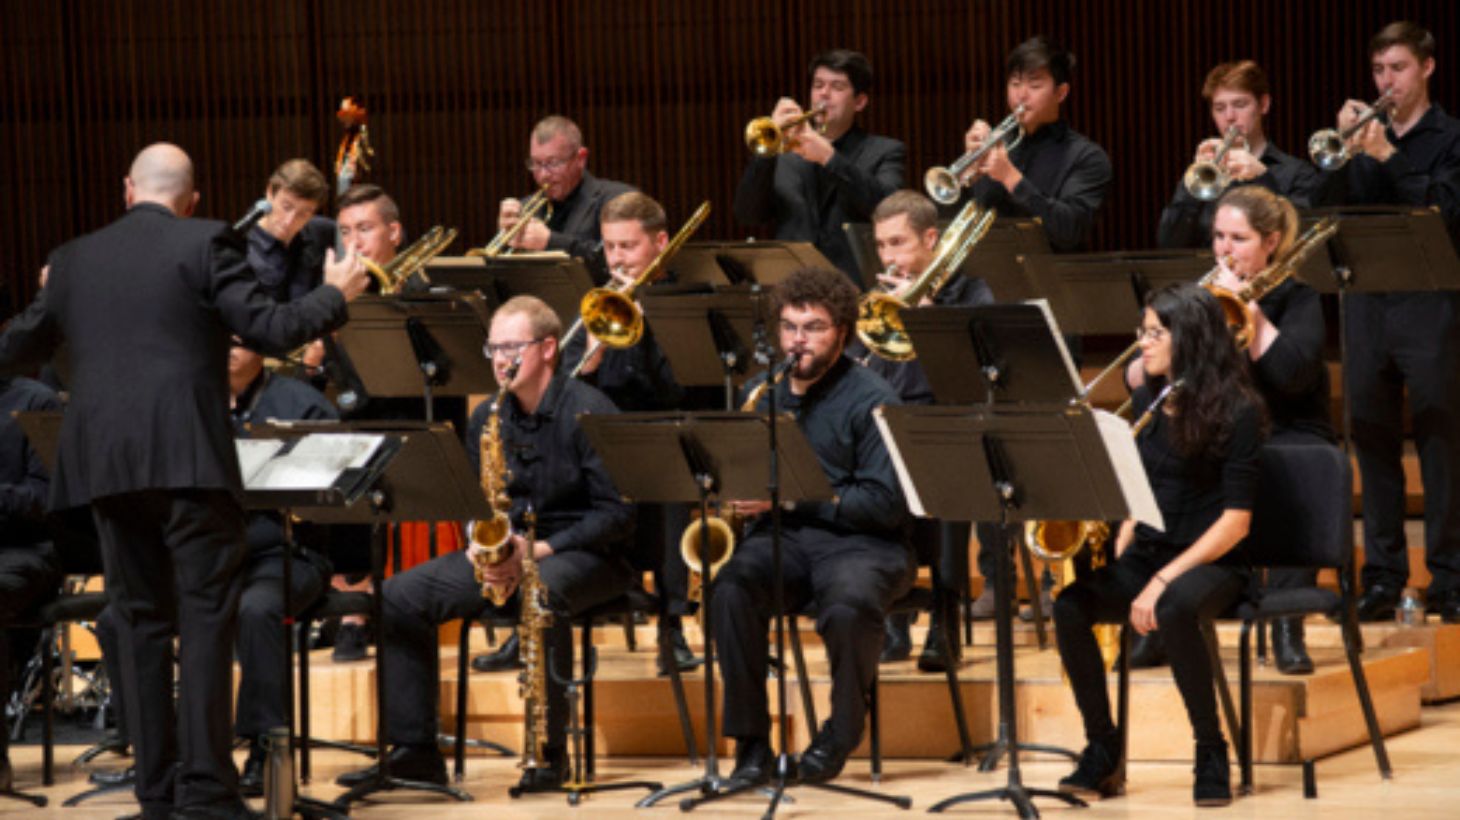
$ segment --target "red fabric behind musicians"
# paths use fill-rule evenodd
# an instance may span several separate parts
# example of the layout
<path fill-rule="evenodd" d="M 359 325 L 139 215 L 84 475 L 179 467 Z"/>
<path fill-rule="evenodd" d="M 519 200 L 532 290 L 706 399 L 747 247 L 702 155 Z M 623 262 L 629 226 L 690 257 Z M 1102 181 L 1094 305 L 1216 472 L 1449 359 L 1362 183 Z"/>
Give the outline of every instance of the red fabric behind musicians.
<path fill-rule="evenodd" d="M 387 561 L 387 575 L 406 571 L 432 558 L 430 547 L 430 522 L 402 522 L 396 525 L 395 541 L 399 546 L 399 566 L 394 559 Z M 459 524 L 452 522 L 436 522 L 437 537 L 436 555 L 440 556 L 463 548 L 464 544 Z"/>

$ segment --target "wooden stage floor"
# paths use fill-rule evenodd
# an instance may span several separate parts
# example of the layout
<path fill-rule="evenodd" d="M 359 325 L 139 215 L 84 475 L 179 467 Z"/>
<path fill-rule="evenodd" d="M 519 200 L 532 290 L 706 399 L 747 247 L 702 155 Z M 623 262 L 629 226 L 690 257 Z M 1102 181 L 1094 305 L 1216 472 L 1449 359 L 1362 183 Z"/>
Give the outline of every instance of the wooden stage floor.
<path fill-rule="evenodd" d="M 1257 792 L 1225 809 L 1197 811 L 1191 804 L 1189 763 L 1132 763 L 1127 796 L 1107 800 L 1078 813 L 1047 800 L 1038 807 L 1050 816 L 1167 818 L 1198 815 L 1264 818 L 1371 818 L 1385 815 L 1410 819 L 1460 817 L 1460 701 L 1425 707 L 1421 727 L 1388 739 L 1396 777 L 1388 783 L 1380 779 L 1367 745 L 1323 759 L 1318 764 L 1318 799 L 1303 799 L 1300 767 L 1289 765 L 1258 766 L 1256 773 Z M 358 807 L 353 814 L 368 818 L 536 818 L 643 818 L 681 816 L 671 802 L 647 811 L 631 807 L 639 793 L 611 793 L 590 797 L 578 809 L 569 809 L 561 796 L 537 795 L 514 801 L 505 792 L 517 777 L 513 763 L 502 758 L 470 757 L 465 788 L 477 797 L 474 803 L 445 803 L 439 798 L 406 794 L 386 795 L 381 802 Z M 924 760 L 890 760 L 881 790 L 913 797 L 913 809 L 904 816 L 924 813 L 934 802 L 957 793 L 1001 786 L 1006 770 L 990 773 Z M 81 747 L 58 747 L 57 786 L 36 790 L 50 797 L 50 807 L 41 809 L 0 798 L 0 817 L 110 818 L 136 810 L 129 796 L 108 795 L 74 808 L 60 808 L 61 801 L 85 788 L 85 772 L 68 765 Z M 888 807 L 811 789 L 796 789 L 797 804 L 781 809 L 782 817 L 887 817 L 902 814 Z M 600 763 L 600 781 L 645 777 L 673 784 L 698 774 L 679 758 L 614 759 Z M 327 800 L 341 792 L 326 779 L 357 765 L 360 758 L 340 752 L 318 752 L 316 781 L 305 793 Z M 39 746 L 27 745 L 11 749 L 19 786 L 28 789 L 39 781 Z M 1035 761 L 1023 763 L 1025 784 L 1051 788 L 1069 769 L 1068 763 Z M 765 809 L 761 798 L 741 797 L 715 808 L 695 811 L 697 817 L 756 817 Z M 1015 817 L 1008 804 L 978 803 L 951 808 L 947 816 Z M 852 761 L 840 783 L 870 786 L 864 761 Z M 115 757 L 92 766 L 114 766 Z"/>

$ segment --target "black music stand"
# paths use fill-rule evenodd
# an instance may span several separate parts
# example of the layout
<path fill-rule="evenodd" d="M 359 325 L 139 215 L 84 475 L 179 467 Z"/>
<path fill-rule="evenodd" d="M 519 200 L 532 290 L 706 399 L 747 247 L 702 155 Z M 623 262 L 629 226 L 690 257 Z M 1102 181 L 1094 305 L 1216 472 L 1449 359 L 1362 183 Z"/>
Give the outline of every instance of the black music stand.
<path fill-rule="evenodd" d="M 1144 293 L 1174 283 L 1194 283 L 1211 270 L 1214 260 L 1210 251 L 1186 250 L 1158 250 L 1111 253 L 1026 256 L 1020 260 L 1033 283 L 1049 301 L 1063 332 L 1087 336 L 1128 335 L 1137 323 Z"/>
<path fill-rule="evenodd" d="M 799 269 L 810 267 L 833 268 L 830 262 L 810 242 L 768 241 L 751 240 L 744 242 L 688 242 L 675 256 L 673 266 L 677 282 L 687 284 L 706 284 L 717 286 L 757 283 L 769 287 L 777 284 Z"/>
<path fill-rule="evenodd" d="M 685 387 L 704 387 L 723 385 L 725 393 L 725 410 L 733 409 L 735 391 L 747 378 L 754 328 L 761 291 L 759 285 L 719 287 L 712 292 L 666 294 L 652 288 L 640 297 L 645 317 L 652 325 L 661 349 L 669 360 L 676 382 Z"/>
<path fill-rule="evenodd" d="M 1048 519 L 1121 520 L 1140 502 L 1127 501 L 1127 494 L 1146 480 L 1132 439 L 1119 421 L 1097 422 L 1095 413 L 1084 407 L 992 411 L 987 408 L 892 406 L 875 411 L 912 509 L 919 514 L 997 522 L 1011 541 L 1018 537 L 1020 521 Z M 1017 738 L 1012 618 L 1007 602 L 1012 593 L 1012 567 L 1007 548 L 998 551 L 998 574 L 995 580 L 999 714 L 999 738 L 991 755 L 1006 750 L 1009 756 L 1008 778 L 1005 787 L 956 795 L 929 808 L 937 813 L 959 803 L 991 799 L 1009 800 L 1023 818 L 1039 817 L 1031 799 L 1048 796 L 1078 807 L 1087 805 L 1077 797 L 1052 790 L 1024 786 L 1019 765 L 1020 750 L 1063 751 L 1020 743 Z M 1147 483 L 1145 503 L 1155 506 Z"/>
<path fill-rule="evenodd" d="M 557 254 L 526 255 L 515 254 L 510 256 L 487 257 L 436 257 L 425 268 L 434 289 L 449 288 L 462 293 L 479 292 L 493 308 L 516 295 L 533 295 L 539 297 L 564 318 L 577 316 L 582 297 L 596 282 L 582 260 Z"/>
<path fill-rule="evenodd" d="M 401 779 L 390 775 L 387 744 L 385 671 L 388 653 L 384 651 L 382 619 L 386 523 L 404 521 L 472 520 L 487 517 L 491 512 L 454 430 L 447 424 L 404 421 L 363 421 L 350 423 L 286 422 L 257 426 L 255 434 L 293 436 L 324 430 L 382 435 L 400 440 L 400 448 L 370 491 L 350 506 L 293 508 L 316 523 L 370 523 L 373 527 L 371 554 L 371 624 L 377 648 L 375 674 L 376 681 L 377 777 L 345 792 L 332 803 L 341 809 L 376 792 L 403 789 L 422 791 L 449 796 L 464 802 L 473 798 L 464 791 L 448 786 Z"/>
<path fill-rule="evenodd" d="M 1029 283 L 1018 261 L 1019 257 L 1049 254 L 1050 248 L 1040 220 L 999 217 L 960 266 L 958 272 L 967 278 L 983 278 L 997 299 L 1002 302 L 1020 301 L 1040 295 Z M 843 223 L 843 230 L 847 237 L 860 270 L 864 289 L 877 287 L 876 275 L 883 269 L 876 251 L 873 225 L 869 223 Z M 940 233 L 949 225 L 951 219 L 940 219 L 938 224 Z"/>

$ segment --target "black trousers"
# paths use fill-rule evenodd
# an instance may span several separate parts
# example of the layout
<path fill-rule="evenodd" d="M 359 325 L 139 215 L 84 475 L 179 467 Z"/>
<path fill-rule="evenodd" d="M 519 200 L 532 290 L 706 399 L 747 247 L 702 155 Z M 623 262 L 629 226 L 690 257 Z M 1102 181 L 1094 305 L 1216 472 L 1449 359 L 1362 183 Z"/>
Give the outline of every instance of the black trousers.
<path fill-rule="evenodd" d="M 95 632 L 110 687 L 111 704 L 115 714 L 117 738 L 124 744 L 132 743 L 127 720 L 126 702 L 129 695 L 126 689 L 126 683 L 120 667 L 122 655 L 117 617 L 113 606 L 108 605 L 99 614 L 95 623 Z"/>
<path fill-rule="evenodd" d="M 54 597 L 57 593 L 61 576 L 60 569 L 42 545 L 29 546 L 0 547 L 0 704 L 8 703 L 12 684 L 11 678 L 10 631 L 7 627 L 31 610 Z M 2 705 L 0 706 L 0 759 L 4 758 L 8 752 L 9 730 Z"/>
<path fill-rule="evenodd" d="M 164 813 L 169 806 L 238 805 L 237 774 L 231 756 L 232 649 L 236 635 L 240 569 L 245 553 L 243 510 L 237 498 L 225 490 L 151 490 L 93 499 L 92 509 L 103 557 L 110 604 L 115 610 L 119 649 L 119 669 L 127 696 L 124 706 L 131 731 L 137 777 L 136 796 L 147 815 Z M 173 699 L 173 636 L 179 638 L 178 700 Z"/>
<path fill-rule="evenodd" d="M 284 604 L 282 587 L 284 551 L 280 548 L 251 555 L 242 572 L 243 581 L 238 613 L 239 626 L 236 650 L 240 668 L 234 731 L 237 736 L 253 739 L 287 723 L 284 699 L 288 676 L 292 670 L 282 626 Z M 327 576 L 316 563 L 301 557 L 293 557 L 290 568 L 291 591 L 290 596 L 291 614 L 297 616 L 322 595 L 327 582 Z"/>
<path fill-rule="evenodd" d="M 968 550 L 972 526 L 970 522 L 923 518 L 913 519 L 911 537 L 918 564 L 929 566 L 933 573 L 935 589 L 945 594 L 945 600 L 939 601 L 939 607 L 953 607 L 968 583 Z"/>
<path fill-rule="evenodd" d="M 916 571 L 913 553 L 896 542 L 864 535 L 840 536 L 817 528 L 786 526 L 781 539 L 786 611 L 796 613 L 814 601 L 817 608 L 817 630 L 827 650 L 832 680 L 830 725 L 838 741 L 849 749 L 859 741 L 865 724 L 868 696 L 882 646 L 884 614 L 889 605 L 909 589 Z M 713 626 L 723 684 L 723 735 L 740 738 L 767 738 L 771 730 L 766 690 L 769 622 L 772 615 L 774 566 L 769 532 L 762 526 L 754 530 L 716 577 L 713 598 Z"/>
<path fill-rule="evenodd" d="M 1092 627 L 1098 623 L 1126 623 L 1131 604 L 1155 574 L 1178 553 L 1137 541 L 1116 561 L 1083 577 L 1062 591 L 1054 601 L 1055 626 L 1060 654 L 1083 719 L 1086 736 L 1092 741 L 1108 739 L 1116 729 L 1112 716 L 1105 668 Z M 1229 565 L 1209 564 L 1191 568 L 1169 584 L 1156 603 L 1156 617 L 1174 676 L 1190 718 L 1196 743 L 1222 743 L 1211 664 L 1199 624 L 1228 610 L 1246 588 L 1247 572 Z"/>
<path fill-rule="evenodd" d="M 1408 389 L 1414 439 L 1419 454 L 1425 502 L 1426 563 L 1432 577 L 1429 593 L 1431 601 L 1460 590 L 1460 315 L 1460 297 L 1455 294 L 1407 293 L 1348 296 L 1344 323 L 1348 346 L 1347 389 L 1351 404 L 1354 440 L 1362 482 L 1365 562 L 1362 573 L 1365 587 L 1380 584 L 1400 589 L 1408 582 L 1409 570 L 1404 528 L 1405 504 L 1401 418 L 1404 389 Z"/>
<path fill-rule="evenodd" d="M 689 615 L 691 608 L 687 598 L 689 569 L 680 555 L 680 538 L 690 521 L 690 506 L 682 504 L 663 504 L 641 503 L 636 506 L 636 520 L 634 534 L 633 566 L 653 572 L 656 592 L 663 602 L 668 616 Z"/>
<path fill-rule="evenodd" d="M 436 654 L 436 626 L 451 619 L 478 616 L 487 607 L 465 551 L 451 552 L 386 580 L 384 586 L 383 649 L 388 655 L 385 686 L 388 690 L 386 732 L 391 743 L 405 745 L 435 745 L 438 732 L 439 669 Z M 572 551 L 552 555 L 538 564 L 555 618 L 544 639 L 551 670 L 565 678 L 573 675 L 573 647 L 570 617 L 624 594 L 633 582 L 633 573 L 623 559 L 590 552 Z M 565 687 L 554 683 L 550 673 L 548 692 L 548 747 L 563 748 L 567 711 Z M 507 607 L 516 608 L 516 597 Z"/>

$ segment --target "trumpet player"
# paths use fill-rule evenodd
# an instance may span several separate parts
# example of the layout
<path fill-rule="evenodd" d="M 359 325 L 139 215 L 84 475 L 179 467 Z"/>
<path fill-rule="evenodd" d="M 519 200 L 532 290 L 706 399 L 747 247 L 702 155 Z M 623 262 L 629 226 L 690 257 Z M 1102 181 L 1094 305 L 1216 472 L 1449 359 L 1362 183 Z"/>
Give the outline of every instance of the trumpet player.
<path fill-rule="evenodd" d="M 322 282 L 326 251 L 335 245 L 335 225 L 326 217 L 316 215 L 325 207 L 329 193 L 329 185 L 323 173 L 307 159 L 295 158 L 282 163 L 271 175 L 266 185 L 265 196 L 271 206 L 270 211 L 248 233 L 248 263 L 265 289 L 276 301 L 285 302 L 299 298 Z M 324 359 L 324 346 L 317 342 L 305 347 L 303 363 L 307 370 L 318 368 Z"/>
<path fill-rule="evenodd" d="M 1267 139 L 1264 120 L 1272 104 L 1267 73 L 1253 60 L 1222 63 L 1207 73 L 1202 92 L 1218 135 L 1199 143 L 1192 164 L 1213 163 L 1225 176 L 1226 186 L 1259 185 L 1283 196 L 1301 208 L 1307 208 L 1318 179 L 1314 166 L 1281 151 Z M 1215 190 L 1208 200 L 1193 194 L 1184 177 L 1178 184 L 1172 198 L 1162 211 L 1158 232 L 1158 245 L 1167 248 L 1195 248 L 1207 246 L 1212 237 L 1212 224 L 1221 190 Z"/>
<path fill-rule="evenodd" d="M 551 115 L 538 122 L 531 132 L 526 167 L 539 190 L 545 187 L 551 215 L 540 212 L 514 238 L 510 246 L 518 249 L 538 251 L 561 251 L 583 260 L 599 285 L 607 282 L 607 269 L 602 256 L 599 213 L 602 207 L 610 198 L 633 189 L 630 185 L 596 177 L 587 170 L 589 153 L 578 125 L 565 116 Z M 499 205 L 498 231 L 512 230 L 522 213 L 523 199 L 504 198 Z"/>
<path fill-rule="evenodd" d="M 1005 143 L 994 147 L 966 172 L 973 197 L 984 206 L 993 207 L 1000 216 L 1040 218 L 1051 248 L 1057 252 L 1077 252 L 1088 246 L 1095 219 L 1112 181 L 1111 165 L 1105 150 L 1071 128 L 1060 111 L 1071 91 L 1071 75 L 1076 62 L 1073 55 L 1041 34 L 1013 48 L 1006 61 L 1006 97 L 1010 112 L 1024 107 L 1019 122 L 1023 136 L 1011 150 Z M 988 122 L 976 119 L 965 135 L 965 149 L 970 152 L 980 149 L 992 131 Z"/>
<path fill-rule="evenodd" d="M 800 104 L 787 97 L 778 100 L 771 116 L 789 147 L 788 152 L 753 158 L 741 178 L 734 201 L 735 220 L 745 225 L 773 225 L 775 239 L 810 242 L 836 267 L 858 283 L 861 275 L 842 225 L 849 222 L 866 222 L 879 201 L 905 184 L 906 147 L 901 141 L 868 133 L 858 125 L 855 118 L 869 106 L 873 79 L 872 65 L 862 53 L 837 48 L 815 55 L 808 68 L 810 87 L 809 110 L 822 112 L 808 124 L 790 125 L 804 114 Z"/>
<path fill-rule="evenodd" d="M 1381 294 L 1355 294 L 1347 299 L 1343 324 L 1348 343 L 1345 383 L 1351 397 L 1353 432 L 1363 490 L 1364 592 L 1359 602 L 1360 620 L 1390 619 L 1410 575 L 1404 525 L 1405 503 L 1401 415 L 1407 391 L 1425 498 L 1425 556 L 1431 580 L 1426 596 L 1427 606 L 1449 622 L 1460 622 L 1460 504 L 1453 501 L 1460 485 L 1460 293 L 1394 292 Z M 1409 21 L 1386 25 L 1369 42 L 1369 56 L 1375 89 L 1388 100 L 1388 124 L 1374 117 L 1355 131 L 1347 145 L 1351 158 L 1338 169 L 1321 174 L 1320 205 L 1385 203 L 1437 207 L 1452 240 L 1460 248 L 1460 123 L 1431 101 L 1429 82 L 1436 68 L 1436 43 L 1432 33 Z M 1370 106 L 1351 99 L 1337 113 L 1340 132 L 1351 130 Z"/>
<path fill-rule="evenodd" d="M 604 465 L 577 423 L 579 413 L 617 413 L 612 403 L 596 388 L 556 372 L 561 324 L 553 310 L 535 296 L 517 296 L 504 303 L 492 317 L 487 347 L 497 378 L 506 383 L 512 362 L 521 359 L 499 410 L 502 447 L 511 476 L 506 486 L 514 528 L 510 557 L 485 571 L 486 582 L 510 590 L 519 580 L 524 551 L 532 550 L 556 617 L 544 637 L 544 654 L 559 675 L 572 669 L 571 616 L 625 593 L 633 577 L 618 545 L 633 524 L 633 510 L 621 500 Z M 468 552 L 481 549 L 475 544 L 466 551 L 454 551 L 388 579 L 384 585 L 383 651 L 390 655 L 385 684 L 391 692 L 384 731 L 392 744 L 389 769 L 394 776 L 444 785 L 448 776 L 437 744 L 439 677 L 434 651 L 437 626 L 449 620 L 476 615 L 487 607 Z M 526 792 L 561 786 L 568 773 L 564 739 L 567 707 L 564 688 L 549 674 L 547 742 L 542 750 L 545 767 L 524 769 L 518 788 Z M 467 429 L 467 453 L 476 468 L 490 404 L 483 402 L 473 414 Z M 536 514 L 536 540 L 529 543 L 517 528 L 529 504 Z M 374 777 L 373 769 L 341 775 L 338 782 L 348 787 Z"/>
<path fill-rule="evenodd" d="M 878 276 L 879 285 L 897 296 L 925 271 L 934 258 L 939 236 L 936 205 L 921 193 L 904 188 L 884 199 L 873 212 L 872 222 L 877 251 L 885 271 Z M 970 527 L 969 523 L 918 518 L 914 523 L 912 540 L 922 562 L 933 566 L 941 581 L 939 588 L 958 589 L 960 578 L 966 578 Z M 885 378 L 907 404 L 932 404 L 935 398 L 919 360 L 895 362 L 869 354 L 858 340 L 853 339 L 848 354 Z M 944 646 L 940 627 L 945 618 L 956 618 L 956 601 L 949 600 L 934 609 L 927 639 L 917 663 L 921 671 L 940 672 L 959 657 L 959 646 Z M 924 297 L 924 304 L 965 305 L 991 304 L 995 299 L 983 279 L 955 274 L 932 298 Z M 907 659 L 912 649 L 906 616 L 889 617 L 881 661 L 889 662 Z"/>

